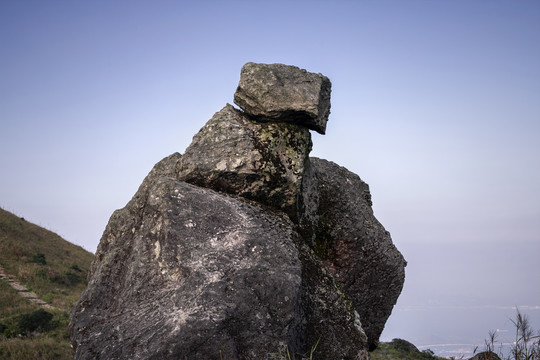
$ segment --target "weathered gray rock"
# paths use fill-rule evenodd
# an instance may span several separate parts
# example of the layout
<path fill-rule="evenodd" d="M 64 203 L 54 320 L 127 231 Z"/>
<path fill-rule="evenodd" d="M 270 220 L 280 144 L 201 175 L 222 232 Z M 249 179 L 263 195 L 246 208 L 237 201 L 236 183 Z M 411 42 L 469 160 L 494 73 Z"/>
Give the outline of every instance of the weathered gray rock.
<path fill-rule="evenodd" d="M 241 196 L 247 199 L 255 200 L 284 211 L 291 215 L 295 214 L 298 195 L 305 167 L 312 146 L 310 130 L 289 124 L 277 123 L 255 123 L 229 104 L 213 116 L 194 138 L 191 145 L 187 148 L 177 169 L 177 178 L 196 185 Z"/>
<path fill-rule="evenodd" d="M 330 111 L 330 102 L 331 84 L 328 78 L 320 74 L 311 73 L 297 67 L 280 64 L 264 64 L 248 63 L 243 66 L 239 84 L 234 96 L 234 102 L 250 115 L 262 121 L 283 121 L 303 125 L 322 134 L 326 132 L 326 125 Z"/>
<path fill-rule="evenodd" d="M 316 221 L 316 210 L 317 194 L 309 193 L 314 188 L 308 184 L 313 175 L 306 169 L 309 165 L 309 153 L 312 147 L 311 136 L 307 128 L 285 123 L 258 123 L 251 120 L 244 114 L 228 104 L 220 111 L 216 113 L 194 137 L 192 143 L 186 150 L 177 166 L 177 179 L 214 190 L 236 195 L 267 205 L 287 213 L 295 223 L 300 223 L 306 234 L 314 234 L 311 228 Z"/>
<path fill-rule="evenodd" d="M 319 196 L 319 220 L 316 241 L 316 253 L 328 267 L 337 280 L 342 284 L 344 290 L 350 297 L 360 316 L 371 350 L 375 349 L 384 326 L 401 292 L 404 282 L 406 261 L 393 244 L 390 235 L 374 216 L 371 206 L 371 196 L 368 185 L 361 180 L 357 175 L 334 163 L 316 158 L 310 158 L 318 182 Z"/>
<path fill-rule="evenodd" d="M 308 157 L 312 144 L 308 127 L 324 133 L 329 110 L 330 83 L 326 77 L 283 65 L 246 64 L 235 99 L 243 103 L 244 112 L 227 105 L 201 129 L 183 155 L 176 153 L 156 164 L 130 202 L 112 215 L 101 240 L 89 276 L 89 286 L 71 311 L 70 330 L 76 359 L 261 359 L 286 348 L 293 354 L 303 354 L 317 343 L 314 359 L 365 359 L 367 349 L 373 349 L 403 285 L 405 260 L 393 245 L 389 234 L 373 216 L 369 188 L 358 176 L 330 162 Z"/>
<path fill-rule="evenodd" d="M 113 214 L 102 237 L 90 275 L 89 286 L 72 310 L 70 328 L 76 359 L 262 359 L 287 347 L 291 353 L 304 353 L 318 342 L 317 351 L 324 359 L 353 359 L 365 349 L 366 340 L 359 317 L 347 296 L 340 291 L 334 280 L 309 247 L 302 243 L 289 219 L 282 213 L 270 213 L 263 207 L 176 180 L 169 174 L 181 158 L 175 154 L 157 164 L 128 205 Z"/>

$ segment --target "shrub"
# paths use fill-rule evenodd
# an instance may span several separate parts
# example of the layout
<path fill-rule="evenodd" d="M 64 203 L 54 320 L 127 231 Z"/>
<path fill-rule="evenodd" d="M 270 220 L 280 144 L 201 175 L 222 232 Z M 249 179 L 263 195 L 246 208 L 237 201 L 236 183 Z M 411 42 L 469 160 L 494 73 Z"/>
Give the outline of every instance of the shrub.
<path fill-rule="evenodd" d="M 66 281 L 67 285 L 72 286 L 82 282 L 84 280 L 83 279 L 80 274 L 71 271 L 67 271 L 65 274 L 65 283 Z"/>
<path fill-rule="evenodd" d="M 412 351 L 419 352 L 418 348 L 416 346 L 409 342 L 405 340 L 397 338 L 394 338 L 391 343 L 392 347 L 398 350 L 408 352 Z"/>
<path fill-rule="evenodd" d="M 70 268 L 73 270 L 74 270 L 78 272 L 83 272 L 83 270 L 76 264 L 72 264 Z"/>
<path fill-rule="evenodd" d="M 30 261 L 34 263 L 40 264 L 41 265 L 46 265 L 46 261 L 45 256 L 43 253 L 38 253 L 34 255 L 33 256 Z"/>
<path fill-rule="evenodd" d="M 26 336 L 33 332 L 40 331 L 47 331 L 50 327 L 50 323 L 54 315 L 42 309 L 38 310 L 28 314 L 24 314 L 20 316 L 18 323 L 19 332 L 24 336 Z"/>

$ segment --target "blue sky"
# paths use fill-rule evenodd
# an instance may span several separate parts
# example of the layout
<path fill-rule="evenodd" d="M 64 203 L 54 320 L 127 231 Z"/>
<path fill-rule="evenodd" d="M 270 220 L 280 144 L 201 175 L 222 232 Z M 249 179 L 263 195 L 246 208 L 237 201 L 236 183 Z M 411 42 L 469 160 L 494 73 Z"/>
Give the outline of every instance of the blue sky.
<path fill-rule="evenodd" d="M 247 61 L 290 64 L 327 75 L 332 81 L 332 108 L 326 136 L 315 134 L 313 155 L 342 164 L 371 185 L 375 213 L 409 261 L 407 281 L 399 306 L 465 301 L 482 283 L 483 293 L 474 305 L 488 303 L 540 305 L 540 82 L 540 3 L 536 1 L 195 1 L 83 1 L 0 1 L 0 206 L 54 231 L 93 252 L 112 212 L 126 204 L 150 169 L 160 159 L 176 151 L 182 153 L 194 135 L 213 114 L 232 101 L 242 65 Z"/>

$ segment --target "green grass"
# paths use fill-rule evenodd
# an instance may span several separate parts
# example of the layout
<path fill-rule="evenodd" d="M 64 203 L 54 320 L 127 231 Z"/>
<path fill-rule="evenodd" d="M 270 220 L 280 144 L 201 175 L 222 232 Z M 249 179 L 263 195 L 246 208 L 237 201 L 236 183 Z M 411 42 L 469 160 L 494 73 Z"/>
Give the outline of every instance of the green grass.
<path fill-rule="evenodd" d="M 41 298 L 58 309 L 52 310 L 44 310 L 21 296 L 4 280 L 0 280 L 0 360 L 31 359 L 35 360 L 64 359 L 74 359 L 68 333 L 69 311 L 86 286 L 86 276 L 94 255 L 79 247 L 66 241 L 56 234 L 31 223 L 0 208 L 0 263 L 7 275 L 15 276 L 19 281 Z"/>
<path fill-rule="evenodd" d="M 22 297 L 5 281 L 0 281 L 0 359 L 4 360 L 39 359 L 73 359 L 73 352 L 70 343 L 67 327 L 69 320 L 68 312 L 63 310 L 47 310 L 48 313 L 52 314 L 52 318 L 48 323 L 48 328 L 43 331 L 36 331 L 22 336 L 20 329 L 21 319 L 39 311 L 42 311 L 39 306 L 30 302 Z"/>
<path fill-rule="evenodd" d="M 29 312 L 34 311 L 39 309 L 39 306 L 30 302 L 22 297 L 5 281 L 0 281 L 0 319 L 1 319 L 15 315 L 25 312 Z"/>
<path fill-rule="evenodd" d="M 284 349 L 280 349 L 277 353 L 271 353 L 267 355 L 265 359 L 270 360 L 291 360 L 296 359 L 298 355 L 300 356 L 302 360 L 313 360 L 315 352 L 320 340 L 320 337 L 315 344 L 314 344 L 309 352 L 310 353 L 301 354 L 292 354 L 286 346 Z"/>
<path fill-rule="evenodd" d="M 66 241 L 56 234 L 31 223 L 0 208 L 0 263 L 7 274 L 16 276 L 20 282 L 36 293 L 39 297 L 56 307 L 68 311 L 74 304 L 86 286 L 86 278 L 92 259 L 93 255 L 82 248 Z"/>
<path fill-rule="evenodd" d="M 68 341 L 60 341 L 54 338 L 46 336 L 38 336 L 32 339 L 11 338 L 0 342 L 0 359 L 7 360 L 20 360 L 24 359 L 41 360 L 49 360 L 56 359 L 61 360 L 68 359 L 73 360 L 73 351 Z"/>

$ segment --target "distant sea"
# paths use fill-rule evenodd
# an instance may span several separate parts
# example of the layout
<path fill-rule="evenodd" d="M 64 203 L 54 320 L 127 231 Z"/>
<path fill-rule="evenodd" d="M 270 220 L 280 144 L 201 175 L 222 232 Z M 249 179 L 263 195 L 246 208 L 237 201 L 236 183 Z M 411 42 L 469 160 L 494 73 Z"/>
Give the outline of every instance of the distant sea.
<path fill-rule="evenodd" d="M 515 319 L 516 311 L 516 306 L 469 306 L 465 307 L 453 306 L 397 306 L 394 310 L 381 337 L 381 341 L 389 342 L 394 338 L 400 338 L 411 342 L 421 350 L 431 349 L 437 356 L 468 359 L 473 356 L 474 351 L 479 352 L 485 350 L 486 341 L 489 337 L 489 330 L 496 332 L 495 351 L 502 350 L 506 354 L 515 339 L 515 329 L 511 320 Z M 540 331 L 540 305 L 522 305 L 517 307 L 521 313 L 528 317 L 532 328 L 536 331 Z"/>

